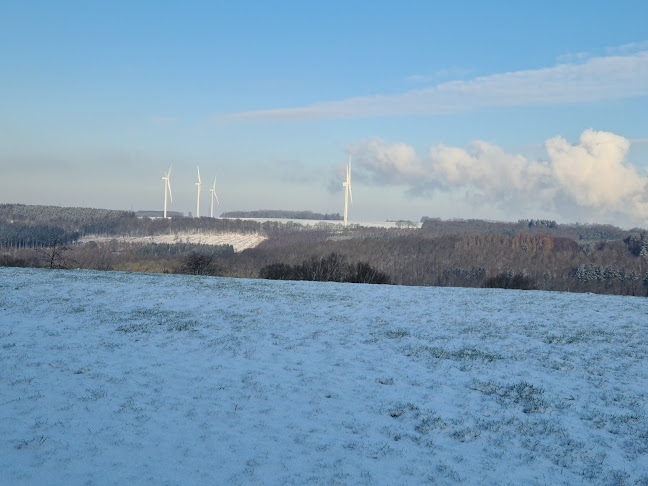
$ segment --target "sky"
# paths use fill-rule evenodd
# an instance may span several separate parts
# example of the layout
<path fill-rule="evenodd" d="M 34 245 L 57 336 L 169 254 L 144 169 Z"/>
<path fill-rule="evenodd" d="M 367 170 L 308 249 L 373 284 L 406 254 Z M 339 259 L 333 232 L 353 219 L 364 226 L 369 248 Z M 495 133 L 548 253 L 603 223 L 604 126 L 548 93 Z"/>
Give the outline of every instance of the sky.
<path fill-rule="evenodd" d="M 360 222 L 432 217 L 513 221 L 524 218 L 648 227 L 648 29 L 648 1 L 442 2 L 328 2 L 4 1 L 0 5 L 0 203 L 47 204 L 133 210 L 162 210 L 164 202 L 164 174 L 171 166 L 172 210 L 196 215 L 197 169 L 202 173 L 200 215 L 209 215 L 210 191 L 216 177 L 217 213 L 236 210 L 289 209 L 343 214 L 345 166 L 351 158 L 353 199 L 348 219 Z"/>

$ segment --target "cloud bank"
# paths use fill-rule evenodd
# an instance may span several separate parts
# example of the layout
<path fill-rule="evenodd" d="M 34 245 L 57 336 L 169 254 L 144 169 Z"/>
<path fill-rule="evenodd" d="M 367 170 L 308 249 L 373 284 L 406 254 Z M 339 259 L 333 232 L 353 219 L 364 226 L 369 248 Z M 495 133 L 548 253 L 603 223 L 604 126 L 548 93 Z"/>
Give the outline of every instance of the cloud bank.
<path fill-rule="evenodd" d="M 488 203 L 496 207 L 518 210 L 526 208 L 541 208 L 569 216 L 576 214 L 588 217 L 608 219 L 615 216 L 644 225 L 648 222 L 648 179 L 625 160 L 631 143 L 626 138 L 608 132 L 585 130 L 577 142 L 572 144 L 558 136 L 547 140 L 544 145 L 547 156 L 545 160 L 529 160 L 521 155 L 507 153 L 501 148 L 483 141 L 476 141 L 464 148 L 436 145 L 431 147 L 425 160 L 418 156 L 412 147 L 401 143 L 390 144 L 378 138 L 347 145 L 346 150 L 353 158 L 359 177 L 377 184 L 406 185 L 412 193 L 421 195 L 436 190 L 466 190 L 480 204 Z"/>
<path fill-rule="evenodd" d="M 619 54 L 590 58 L 582 62 L 563 63 L 547 68 L 509 72 L 480 77 L 467 81 L 455 81 L 438 84 L 432 87 L 390 96 L 355 97 L 344 100 L 325 102 L 302 107 L 254 111 L 225 115 L 221 117 L 230 120 L 308 120 L 364 118 L 406 115 L 440 115 L 468 111 L 484 107 L 541 105 L 592 102 L 648 95 L 648 51 L 644 50 L 630 54 Z"/>

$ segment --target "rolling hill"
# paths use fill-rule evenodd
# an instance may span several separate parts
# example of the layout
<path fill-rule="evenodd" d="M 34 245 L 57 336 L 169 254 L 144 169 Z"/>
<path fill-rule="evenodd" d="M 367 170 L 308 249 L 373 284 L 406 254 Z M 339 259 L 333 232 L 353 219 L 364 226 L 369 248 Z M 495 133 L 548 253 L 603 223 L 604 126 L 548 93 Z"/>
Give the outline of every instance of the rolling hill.
<path fill-rule="evenodd" d="M 648 302 L 645 298 L 489 289 L 432 288 L 257 280 L 76 270 L 0 268 L 0 484 L 646 484 L 648 480 L 648 341 Z"/>

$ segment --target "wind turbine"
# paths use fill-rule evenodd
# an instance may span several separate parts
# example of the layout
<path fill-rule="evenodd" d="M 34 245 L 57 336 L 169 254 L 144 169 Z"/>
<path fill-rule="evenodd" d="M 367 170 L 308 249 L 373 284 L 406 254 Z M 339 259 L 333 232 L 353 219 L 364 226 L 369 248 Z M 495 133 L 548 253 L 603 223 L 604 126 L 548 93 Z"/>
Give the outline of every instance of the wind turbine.
<path fill-rule="evenodd" d="M 197 165 L 198 181 L 196 184 L 197 188 L 197 206 L 196 217 L 200 218 L 200 200 L 201 184 L 201 180 L 200 175 L 199 168 Z"/>
<path fill-rule="evenodd" d="M 214 218 L 213 217 L 213 215 L 214 197 L 219 205 L 219 202 L 215 189 L 216 183 L 216 177 L 215 177 L 213 186 L 210 190 L 211 194 L 211 208 L 210 217 Z"/>
<path fill-rule="evenodd" d="M 165 173 L 165 176 L 161 178 L 165 181 L 164 198 L 164 217 L 166 220 L 167 216 L 167 192 L 172 203 L 172 196 L 170 182 L 170 175 L 172 167 L 173 166 L 170 166 L 169 171 Z"/>
<path fill-rule="evenodd" d="M 345 198 L 344 221 L 344 226 L 347 227 L 348 216 L 348 212 L 349 196 L 352 204 L 353 200 L 352 199 L 351 176 L 351 157 L 349 157 L 349 161 L 347 167 L 347 174 L 346 181 L 342 183 L 345 188 Z"/>

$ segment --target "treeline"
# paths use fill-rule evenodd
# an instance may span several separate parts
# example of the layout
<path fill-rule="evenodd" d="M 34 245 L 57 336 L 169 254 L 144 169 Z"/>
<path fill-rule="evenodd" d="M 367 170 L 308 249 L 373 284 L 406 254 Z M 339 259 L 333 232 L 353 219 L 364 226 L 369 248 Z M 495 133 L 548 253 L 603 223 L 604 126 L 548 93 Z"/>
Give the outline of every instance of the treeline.
<path fill-rule="evenodd" d="M 93 233 L 110 234 L 121 234 L 129 227 L 134 225 L 138 221 L 133 212 L 85 208 L 70 208 L 51 206 L 12 204 L 0 204 L 0 248 L 40 248 L 47 245 L 49 241 L 56 239 L 66 244 L 73 244 L 84 235 Z"/>
<path fill-rule="evenodd" d="M 312 257 L 297 265 L 292 265 L 284 263 L 275 263 L 262 267 L 259 273 L 260 278 L 278 280 L 298 280 L 328 282 L 338 282 L 378 284 L 390 284 L 390 279 L 387 274 L 372 267 L 367 262 L 348 263 L 345 256 L 336 253 L 332 253 L 321 258 Z"/>
<path fill-rule="evenodd" d="M 41 248 L 47 245 L 52 239 L 56 239 L 67 244 L 71 244 L 77 241 L 80 235 L 78 231 L 67 230 L 60 226 L 45 224 L 28 224 L 0 221 L 0 248 L 22 249 L 27 248 Z"/>
<path fill-rule="evenodd" d="M 620 294 L 641 295 L 643 291 L 648 291 L 648 272 L 642 274 L 640 270 L 630 269 L 604 266 L 598 266 L 591 264 L 581 264 L 575 269 L 574 276 L 578 282 L 581 290 L 584 291 L 601 292 L 613 294 Z"/>
<path fill-rule="evenodd" d="M 221 217 L 226 218 L 260 218 L 283 219 L 323 220 L 341 221 L 344 218 L 338 213 L 318 213 L 307 210 L 298 211 L 284 210 L 256 210 L 252 211 L 235 211 L 225 212 L 221 214 Z"/>
<path fill-rule="evenodd" d="M 142 218 L 164 218 L 164 211 L 152 210 L 140 210 L 135 213 L 137 217 Z M 167 218 L 183 218 L 185 217 L 184 213 L 175 211 L 167 211 Z"/>
<path fill-rule="evenodd" d="M 610 293 L 628 295 L 646 295 L 648 291 L 648 250 L 637 250 L 646 247 L 647 240 L 646 233 L 642 232 L 621 240 L 582 245 L 570 238 L 541 235 L 520 234 L 512 236 L 490 234 L 431 237 L 412 230 L 409 235 L 393 234 L 377 238 L 370 237 L 337 239 L 319 237 L 290 244 L 284 240 L 278 241 L 271 237 L 258 247 L 235 255 L 226 265 L 226 272 L 240 277 L 255 277 L 263 267 L 276 263 L 276 270 L 288 270 L 286 265 L 294 269 L 303 263 L 305 258 L 319 260 L 333 253 L 346 256 L 349 261 L 363 261 L 378 271 L 385 273 L 393 284 L 424 286 L 531 288 L 542 290 Z M 592 277 L 581 269 L 598 268 L 604 277 Z M 605 267 L 614 270 L 605 273 Z"/>
<path fill-rule="evenodd" d="M 360 282 L 388 281 L 393 284 L 425 286 L 495 287 L 637 295 L 648 295 L 648 234 L 643 230 L 624 230 L 606 225 L 562 225 L 550 220 L 522 220 L 515 223 L 496 223 L 477 220 L 463 221 L 425 220 L 422 228 L 341 228 L 337 225 L 308 226 L 293 222 L 289 223 L 207 218 L 160 219 L 138 218 L 127 212 L 98 212 L 94 221 L 81 210 L 72 208 L 51 222 L 39 215 L 39 210 L 16 207 L 21 205 L 0 205 L 0 265 L 52 266 L 54 249 L 64 246 L 57 254 L 56 266 L 148 272 L 174 272 L 237 277 Z M 267 238 L 257 247 L 238 253 L 230 246 L 127 243 L 117 237 L 193 232 L 263 233 Z M 96 233 L 117 236 L 104 243 L 69 244 L 80 240 L 89 227 Z"/>
<path fill-rule="evenodd" d="M 76 226 L 90 225 L 107 220 L 117 220 L 123 217 L 133 217 L 134 213 L 126 211 L 88 208 L 51 206 L 37 205 L 11 204 L 0 204 L 0 221 L 7 221 L 40 224 L 44 223 L 48 224 L 65 226 L 69 224 Z"/>
<path fill-rule="evenodd" d="M 46 247 L 49 241 L 56 239 L 67 245 L 73 245 L 89 235 L 112 236 L 149 236 L 193 232 L 216 233 L 241 233 L 245 234 L 299 231 L 306 228 L 298 223 L 290 222 L 284 223 L 272 221 L 262 222 L 237 219 L 197 218 L 138 218 L 134 212 L 77 208 L 64 208 L 52 206 L 32 206 L 16 204 L 0 204 L 0 248 L 21 249 Z"/>
<path fill-rule="evenodd" d="M 612 225 L 592 224 L 583 225 L 579 224 L 557 224 L 554 220 L 534 219 L 521 219 L 517 223 L 505 222 L 498 222 L 470 219 L 465 220 L 461 219 L 445 220 L 438 218 L 422 217 L 421 232 L 434 237 L 441 236 L 478 234 L 488 234 L 514 236 L 520 233 L 536 235 L 544 234 L 555 237 L 565 237 L 581 242 L 588 242 L 621 240 L 634 233 L 638 233 L 642 230 L 637 228 L 626 231 Z"/>

